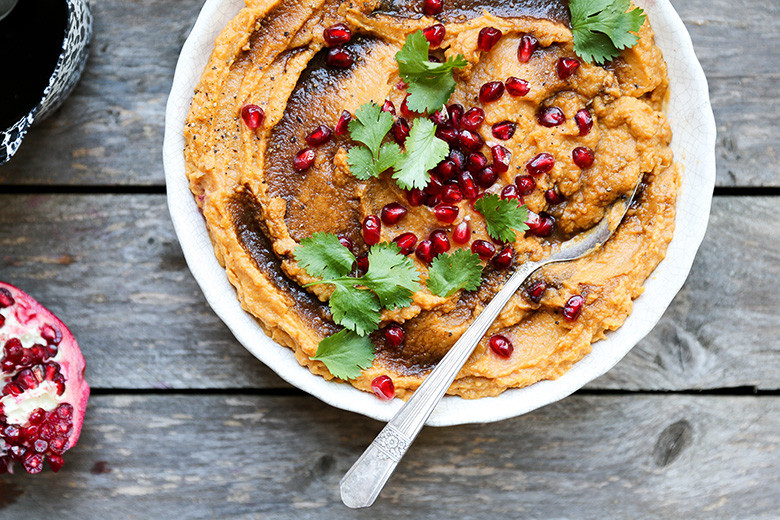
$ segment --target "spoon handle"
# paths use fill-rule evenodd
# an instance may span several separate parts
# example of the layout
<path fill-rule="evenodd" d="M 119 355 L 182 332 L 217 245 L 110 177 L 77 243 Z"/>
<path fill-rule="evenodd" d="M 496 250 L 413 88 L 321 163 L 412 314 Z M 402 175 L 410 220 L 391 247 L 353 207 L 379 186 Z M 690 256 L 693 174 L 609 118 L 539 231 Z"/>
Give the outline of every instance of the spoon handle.
<path fill-rule="evenodd" d="M 508 301 L 531 274 L 550 261 L 528 262 L 522 264 L 432 371 L 404 405 L 399 410 L 340 481 L 341 498 L 345 505 L 352 508 L 368 507 L 374 502 L 397 465 L 477 345 Z"/>

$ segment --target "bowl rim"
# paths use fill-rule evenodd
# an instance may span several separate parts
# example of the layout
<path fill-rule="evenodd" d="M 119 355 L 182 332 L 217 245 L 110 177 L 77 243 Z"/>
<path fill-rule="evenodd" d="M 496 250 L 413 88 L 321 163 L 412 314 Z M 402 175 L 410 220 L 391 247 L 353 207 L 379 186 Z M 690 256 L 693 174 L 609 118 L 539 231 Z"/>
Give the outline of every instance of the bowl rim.
<path fill-rule="evenodd" d="M 635 0 L 636 4 L 646 9 L 656 35 L 656 42 L 662 49 L 669 65 L 669 51 L 674 53 L 676 64 L 689 75 L 685 96 L 693 98 L 690 109 L 698 135 L 684 135 L 695 140 L 695 146 L 679 155 L 675 149 L 675 158 L 685 169 L 677 203 L 676 228 L 666 256 L 645 283 L 645 293 L 634 301 L 634 309 L 620 329 L 607 333 L 607 339 L 594 342 L 592 351 L 559 378 L 537 382 L 527 387 L 507 390 L 498 396 L 470 400 L 455 396 L 446 396 L 428 420 L 426 425 L 439 426 L 490 422 L 518 416 L 566 397 L 609 370 L 633 348 L 658 322 L 686 279 L 706 231 L 715 181 L 715 149 L 716 131 L 706 78 L 695 53 L 690 35 L 669 0 Z M 229 21 L 243 4 L 242 0 L 207 0 L 204 5 L 184 45 L 177 64 L 166 110 L 163 156 L 169 211 L 187 263 L 210 306 L 245 348 L 287 382 L 332 406 L 384 421 L 389 420 L 403 403 L 400 399 L 382 401 L 345 383 L 327 381 L 299 364 L 290 349 L 273 342 L 249 313 L 243 310 L 223 268 L 217 262 L 205 225 L 190 190 L 185 173 L 183 153 L 183 128 L 193 91 L 213 47 L 215 34 L 222 30 L 226 23 L 213 23 L 217 18 Z M 684 219 L 686 237 L 681 237 L 680 226 Z M 664 36 L 665 47 L 659 43 L 659 36 Z M 687 204 L 685 214 L 682 210 L 683 201 Z"/>

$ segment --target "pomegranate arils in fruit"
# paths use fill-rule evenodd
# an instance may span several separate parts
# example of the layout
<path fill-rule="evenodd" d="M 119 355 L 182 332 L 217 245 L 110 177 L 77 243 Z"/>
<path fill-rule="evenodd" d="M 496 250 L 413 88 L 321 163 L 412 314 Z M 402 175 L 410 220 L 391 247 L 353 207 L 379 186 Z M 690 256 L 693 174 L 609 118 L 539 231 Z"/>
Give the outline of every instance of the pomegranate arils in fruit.
<path fill-rule="evenodd" d="M 572 295 L 567 301 L 562 310 L 562 314 L 565 319 L 569 321 L 575 321 L 580 315 L 584 305 L 584 298 L 580 295 Z"/>
<path fill-rule="evenodd" d="M 529 61 L 533 53 L 538 47 L 538 40 L 533 36 L 529 34 L 522 35 L 521 41 L 518 47 L 518 51 L 517 53 L 518 59 L 521 63 L 525 63 Z"/>
<path fill-rule="evenodd" d="M 337 136 L 345 135 L 348 130 L 348 123 L 352 120 L 352 116 L 350 112 L 344 110 L 341 115 L 335 127 L 334 132 Z"/>
<path fill-rule="evenodd" d="M 265 114 L 263 109 L 256 105 L 252 104 L 247 104 L 242 107 L 241 112 L 241 117 L 245 125 L 250 129 L 256 129 L 263 125 Z"/>
<path fill-rule="evenodd" d="M 498 29 L 491 27 L 485 27 L 479 32 L 477 45 L 479 49 L 486 52 L 490 51 L 493 47 L 500 39 L 503 33 Z"/>
<path fill-rule="evenodd" d="M 466 198 L 470 200 L 476 199 L 479 194 L 479 191 L 477 187 L 473 177 L 468 171 L 460 172 L 458 179 L 458 183 L 460 190 L 464 196 Z"/>
<path fill-rule="evenodd" d="M 580 62 L 578 59 L 569 57 L 562 57 L 557 61 L 556 66 L 556 70 L 557 74 L 560 79 L 564 80 L 568 78 L 573 75 L 580 66 Z"/>
<path fill-rule="evenodd" d="M 498 145 L 491 148 L 493 163 L 493 167 L 498 173 L 502 173 L 508 171 L 511 161 L 511 152 L 506 148 L 500 145 Z"/>
<path fill-rule="evenodd" d="M 383 400 L 391 400 L 395 394 L 395 389 L 394 384 L 391 378 L 385 375 L 381 375 L 372 380 L 371 387 L 377 397 Z"/>
<path fill-rule="evenodd" d="M 505 83 L 506 91 L 512 96 L 517 97 L 521 97 L 527 95 L 530 90 L 530 87 L 528 81 L 514 77 L 509 77 Z"/>
<path fill-rule="evenodd" d="M 559 192 L 552 187 L 545 192 L 545 198 L 548 203 L 554 205 L 559 204 L 565 200 L 563 196 Z"/>
<path fill-rule="evenodd" d="M 534 178 L 529 175 L 520 175 L 515 178 L 515 184 L 518 188 L 518 193 L 522 196 L 530 195 L 536 187 L 536 182 Z"/>
<path fill-rule="evenodd" d="M 416 256 L 422 261 L 429 264 L 433 260 L 434 254 L 433 248 L 432 244 L 430 240 L 422 240 L 418 245 L 415 252 Z"/>
<path fill-rule="evenodd" d="M 408 212 L 407 208 L 397 202 L 392 202 L 383 207 L 380 213 L 382 222 L 387 225 L 393 225 L 399 222 Z"/>
<path fill-rule="evenodd" d="M 466 163 L 467 170 L 472 173 L 480 171 L 487 166 L 488 162 L 484 154 L 480 152 L 471 153 L 467 156 Z"/>
<path fill-rule="evenodd" d="M 492 133 L 495 138 L 503 140 L 507 140 L 511 138 L 514 134 L 516 129 L 516 124 L 512 122 L 508 121 L 502 121 L 504 122 L 497 123 L 492 126 Z"/>
<path fill-rule="evenodd" d="M 341 45 L 347 43 L 351 40 L 351 29 L 343 23 L 338 23 L 326 28 L 323 32 L 323 36 L 325 41 L 328 46 L 332 46 Z"/>
<path fill-rule="evenodd" d="M 454 242 L 460 244 L 464 244 L 468 242 L 471 238 L 471 234 L 470 221 L 464 220 L 455 227 L 452 232 L 452 237 Z"/>
<path fill-rule="evenodd" d="M 495 245 L 485 240 L 475 240 L 471 246 L 471 251 L 479 256 L 483 260 L 487 260 L 491 258 L 494 254 L 496 249 Z"/>
<path fill-rule="evenodd" d="M 443 203 L 453 205 L 451 204 L 456 204 L 462 200 L 463 200 L 463 195 L 461 191 L 457 185 L 453 184 L 447 184 L 444 188 L 441 194 L 441 199 Z"/>
<path fill-rule="evenodd" d="M 402 254 L 407 255 L 413 251 L 415 246 L 417 243 L 417 237 L 414 233 L 406 232 L 398 236 L 393 240 L 400 248 Z"/>
<path fill-rule="evenodd" d="M 0 315 L 3 319 L 3 326 L 0 330 L 0 345 L 3 345 L 0 380 L 4 383 L 0 403 L 0 472 L 9 471 L 13 462 L 18 462 L 30 473 L 38 473 L 43 469 L 46 459 L 55 472 L 63 465 L 62 453 L 77 443 L 89 394 L 89 387 L 83 378 L 84 360 L 74 338 L 62 322 L 28 295 L 14 287 L 0 282 Z"/>
<path fill-rule="evenodd" d="M 450 243 L 446 233 L 444 230 L 439 229 L 435 230 L 431 233 L 429 238 L 432 244 L 434 253 L 437 255 L 446 252 L 450 250 Z"/>
<path fill-rule="evenodd" d="M 514 251 L 511 246 L 506 246 L 495 256 L 492 258 L 491 262 L 495 268 L 500 269 L 504 269 L 509 268 L 512 264 L 513 259 L 514 255 Z"/>
<path fill-rule="evenodd" d="M 293 159 L 293 166 L 294 170 L 298 172 L 302 172 L 307 170 L 312 167 L 315 161 L 316 156 L 314 150 L 310 148 L 305 148 L 296 154 Z"/>
<path fill-rule="evenodd" d="M 316 129 L 306 136 L 305 140 L 308 145 L 313 146 L 319 146 L 325 143 L 331 139 L 333 132 L 327 125 L 319 125 Z"/>
<path fill-rule="evenodd" d="M 572 152 L 572 157 L 573 161 L 576 165 L 582 169 L 589 168 L 593 164 L 595 156 L 593 151 L 586 147 L 575 147 Z"/>
<path fill-rule="evenodd" d="M 542 281 L 537 281 L 530 286 L 526 291 L 529 299 L 535 303 L 539 303 L 541 300 L 547 288 L 546 282 Z"/>
<path fill-rule="evenodd" d="M 440 222 L 449 224 L 454 222 L 456 220 L 459 213 L 459 209 L 457 206 L 444 204 L 439 204 L 433 210 L 436 217 Z"/>
<path fill-rule="evenodd" d="M 502 335 L 493 335 L 489 340 L 488 344 L 492 351 L 498 356 L 502 358 L 506 359 L 510 358 L 513 352 L 513 346 L 509 339 Z"/>
<path fill-rule="evenodd" d="M 475 174 L 476 180 L 480 187 L 484 189 L 488 189 L 495 183 L 498 178 L 498 173 L 493 166 L 488 166 L 483 169 Z"/>
<path fill-rule="evenodd" d="M 325 59 L 328 66 L 339 68 L 347 68 L 352 66 L 354 62 L 354 57 L 350 51 L 341 47 L 334 47 L 329 49 Z"/>
<path fill-rule="evenodd" d="M 526 163 L 526 170 L 533 175 L 539 175 L 550 172 L 553 168 L 555 164 L 555 158 L 550 154 L 545 152 L 541 152 Z"/>
<path fill-rule="evenodd" d="M 579 129 L 579 135 L 584 136 L 588 135 L 593 125 L 593 119 L 591 113 L 586 109 L 581 109 L 575 113 L 574 119 Z"/>
<path fill-rule="evenodd" d="M 439 47 L 444 39 L 446 31 L 444 25 L 440 24 L 435 24 L 435 25 L 427 27 L 422 30 L 424 36 L 429 43 L 432 48 Z"/>
<path fill-rule="evenodd" d="M 485 117 L 485 113 L 483 109 L 476 107 L 470 109 L 462 116 L 461 121 L 461 126 L 465 129 L 473 132 L 477 130 L 481 126 L 484 121 Z"/>
<path fill-rule="evenodd" d="M 499 81 L 494 81 L 483 84 L 479 93 L 479 98 L 482 103 L 487 103 L 495 101 L 499 99 L 503 96 L 505 88 L 503 82 Z"/>
<path fill-rule="evenodd" d="M 423 11 L 425 15 L 432 16 L 440 13 L 443 9 L 443 0 L 423 0 Z"/>
<path fill-rule="evenodd" d="M 547 127 L 555 127 L 565 122 L 565 116 L 560 108 L 552 106 L 544 108 L 539 112 L 537 118 L 540 125 Z"/>
<path fill-rule="evenodd" d="M 396 347 L 400 346 L 403 342 L 405 337 L 405 332 L 401 325 L 394 323 L 390 323 L 384 330 L 383 334 L 387 342 L 392 346 Z"/>
<path fill-rule="evenodd" d="M 484 145 L 484 141 L 480 135 L 474 132 L 465 129 L 460 132 L 458 137 L 458 141 L 461 147 L 469 151 L 477 151 Z"/>
<path fill-rule="evenodd" d="M 394 120 L 391 130 L 393 137 L 397 144 L 402 145 L 404 144 L 410 132 L 410 126 L 406 118 L 400 117 L 395 121 Z"/>
<path fill-rule="evenodd" d="M 554 226 L 554 220 L 552 216 L 543 212 L 539 214 L 529 211 L 529 216 L 526 222 L 529 228 L 529 231 L 532 235 L 540 237 L 546 237 L 552 234 Z"/>
<path fill-rule="evenodd" d="M 362 226 L 362 235 L 365 243 L 370 246 L 376 244 L 380 241 L 381 231 L 381 221 L 376 215 L 369 215 L 364 220 Z"/>
<path fill-rule="evenodd" d="M 381 111 L 389 113 L 393 115 L 396 115 L 396 109 L 393 103 L 389 100 L 385 100 L 381 108 Z"/>

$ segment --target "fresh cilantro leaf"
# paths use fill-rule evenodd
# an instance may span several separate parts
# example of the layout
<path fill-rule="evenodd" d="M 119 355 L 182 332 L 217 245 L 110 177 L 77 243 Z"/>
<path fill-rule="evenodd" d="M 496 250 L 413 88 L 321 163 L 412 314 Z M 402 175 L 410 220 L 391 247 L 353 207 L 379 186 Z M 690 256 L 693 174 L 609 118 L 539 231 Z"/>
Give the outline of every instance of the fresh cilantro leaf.
<path fill-rule="evenodd" d="M 334 376 L 344 380 L 353 379 L 359 376 L 362 369 L 368 369 L 372 364 L 375 356 L 373 345 L 368 337 L 362 337 L 349 330 L 342 330 L 320 341 L 316 355 L 310 359 L 322 361 Z"/>
<path fill-rule="evenodd" d="M 430 180 L 429 170 L 433 168 L 446 157 L 449 152 L 449 144 L 435 136 L 436 128 L 433 122 L 425 118 L 416 118 L 413 123 L 405 144 L 406 152 L 402 157 L 400 163 L 396 165 L 396 170 L 393 176 L 399 186 L 406 190 L 417 188 L 421 189 L 425 188 Z"/>
<path fill-rule="evenodd" d="M 364 336 L 376 329 L 380 320 L 380 306 L 376 296 L 370 291 L 356 288 L 359 279 L 349 278 L 345 280 L 335 280 L 327 282 L 335 285 L 335 289 L 330 298 L 329 303 L 335 322 L 356 333 L 360 336 Z"/>
<path fill-rule="evenodd" d="M 358 280 L 376 294 L 382 306 L 386 308 L 405 307 L 412 303 L 411 295 L 420 288 L 419 281 L 419 273 L 411 259 L 401 254 L 399 246 L 394 243 L 381 243 L 372 247 L 368 255 L 369 268 L 365 275 Z"/>
<path fill-rule="evenodd" d="M 395 165 L 398 161 L 402 154 L 399 146 L 394 143 L 386 143 L 381 146 L 378 156 L 376 160 L 372 157 L 371 151 L 362 146 L 352 147 L 349 151 L 347 157 L 352 175 L 361 180 L 366 180 L 372 177 L 377 177 L 384 171 Z"/>
<path fill-rule="evenodd" d="M 646 17 L 642 9 L 637 7 L 628 12 L 631 5 L 629 0 L 570 0 L 569 4 L 575 53 L 584 60 L 598 64 L 602 64 L 613 59 L 619 55 L 620 50 L 634 46 L 638 41 L 637 33 L 644 22 Z"/>
<path fill-rule="evenodd" d="M 475 203 L 475 209 L 480 212 L 486 221 L 488 233 L 492 238 L 506 242 L 514 242 L 516 239 L 515 231 L 520 232 L 527 230 L 528 226 L 524 223 L 528 220 L 528 213 L 526 205 L 518 206 L 516 199 L 501 199 L 498 195 L 490 194 L 478 199 Z"/>
<path fill-rule="evenodd" d="M 362 143 L 370 150 L 374 159 L 378 158 L 381 143 L 393 124 L 393 118 L 391 114 L 387 112 L 383 112 L 377 104 L 373 103 L 365 103 L 356 111 L 355 116 L 349 123 L 350 136 L 352 140 Z"/>
<path fill-rule="evenodd" d="M 440 254 L 432 260 L 428 273 L 427 286 L 433 294 L 443 297 L 449 297 L 460 289 L 464 289 L 469 291 L 474 290 L 479 286 L 481 279 L 482 266 L 479 256 L 465 249 L 458 249 L 451 253 Z"/>
<path fill-rule="evenodd" d="M 344 246 L 340 243 L 337 236 L 333 234 L 318 232 L 307 238 L 303 239 L 294 252 L 295 259 L 306 271 L 311 276 L 325 278 L 337 278 L 349 274 L 355 261 L 354 255 Z"/>
<path fill-rule="evenodd" d="M 425 113 L 437 110 L 447 101 L 454 91 L 456 84 L 452 74 L 452 69 L 465 67 L 468 63 L 462 55 L 449 58 L 446 62 L 436 63 L 429 61 L 429 43 L 421 31 L 417 31 L 407 36 L 404 46 L 396 55 L 401 77 L 407 82 L 409 95 L 407 105 L 412 111 Z"/>

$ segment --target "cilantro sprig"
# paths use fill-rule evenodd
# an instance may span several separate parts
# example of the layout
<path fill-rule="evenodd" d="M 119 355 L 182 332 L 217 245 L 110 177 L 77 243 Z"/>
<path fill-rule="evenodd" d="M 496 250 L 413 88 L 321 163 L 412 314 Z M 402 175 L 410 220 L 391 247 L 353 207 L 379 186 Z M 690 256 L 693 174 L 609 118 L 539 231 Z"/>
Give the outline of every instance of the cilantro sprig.
<path fill-rule="evenodd" d="M 393 177 L 401 188 L 408 190 L 414 188 L 424 189 L 430 180 L 429 170 L 433 168 L 446 157 L 449 152 L 449 144 L 435 136 L 436 128 L 433 122 L 424 118 L 419 118 L 414 120 L 405 143 L 406 152 L 397 165 Z"/>
<path fill-rule="evenodd" d="M 409 96 L 407 100 L 408 107 L 415 112 L 427 113 L 437 110 L 445 104 L 454 91 L 456 86 L 453 76 L 453 69 L 465 67 L 469 62 L 461 55 L 450 57 L 446 62 L 438 63 L 429 61 L 429 43 L 421 31 L 417 31 L 407 36 L 404 46 L 396 55 L 401 77 L 408 85 Z"/>
<path fill-rule="evenodd" d="M 570 0 L 569 5 L 575 53 L 584 60 L 601 65 L 619 56 L 620 50 L 634 46 L 638 41 L 637 33 L 644 22 L 646 17 L 642 9 L 637 7 L 629 11 L 630 6 L 630 0 Z"/>
<path fill-rule="evenodd" d="M 481 281 L 482 266 L 479 256 L 466 249 L 458 249 L 450 253 L 440 254 L 432 260 L 428 273 L 427 286 L 433 294 L 443 297 L 448 297 L 461 289 L 469 291 L 477 289 Z"/>
<path fill-rule="evenodd" d="M 516 199 L 502 199 L 493 193 L 482 197 L 475 202 L 475 209 L 482 214 L 485 219 L 488 234 L 494 239 L 506 242 L 513 242 L 516 238 L 516 232 L 522 232 L 529 229 L 525 222 L 528 220 L 528 211 L 525 205 L 518 206 Z"/>
<path fill-rule="evenodd" d="M 319 344 L 316 354 L 310 359 L 322 361 L 334 376 L 344 380 L 353 379 L 359 376 L 362 369 L 370 368 L 374 359 L 374 346 L 368 337 L 361 336 L 352 331 L 344 329 L 322 340 Z"/>

